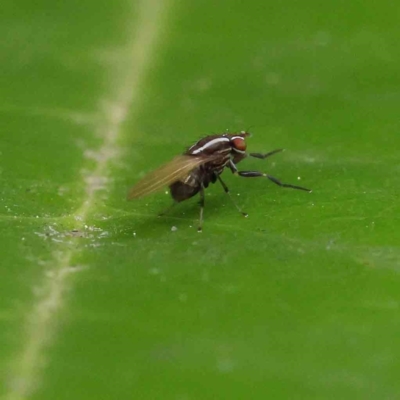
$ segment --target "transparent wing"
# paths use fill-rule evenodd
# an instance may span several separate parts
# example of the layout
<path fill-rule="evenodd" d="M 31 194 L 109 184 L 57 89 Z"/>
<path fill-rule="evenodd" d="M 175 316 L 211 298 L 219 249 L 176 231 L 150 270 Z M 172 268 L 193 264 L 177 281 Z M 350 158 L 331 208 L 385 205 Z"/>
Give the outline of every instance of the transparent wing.
<path fill-rule="evenodd" d="M 176 157 L 168 163 L 149 173 L 134 186 L 130 190 L 128 194 L 128 200 L 145 196 L 157 191 L 185 177 L 195 168 L 205 163 L 216 159 L 218 155 L 200 156 L 195 156 L 181 155 Z"/>

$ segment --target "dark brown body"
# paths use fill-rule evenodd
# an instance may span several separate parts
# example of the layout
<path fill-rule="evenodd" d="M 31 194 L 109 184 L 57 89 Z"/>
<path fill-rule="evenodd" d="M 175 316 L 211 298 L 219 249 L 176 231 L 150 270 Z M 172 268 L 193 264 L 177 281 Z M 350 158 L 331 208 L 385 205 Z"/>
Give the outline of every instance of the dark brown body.
<path fill-rule="evenodd" d="M 177 202 L 181 202 L 194 196 L 203 188 L 207 188 L 210 183 L 215 183 L 225 167 L 230 165 L 231 159 L 236 164 L 246 156 L 243 151 L 234 147 L 232 138 L 240 138 L 243 142 L 245 134 L 228 134 L 224 135 L 214 135 L 205 137 L 189 148 L 184 154 L 185 155 L 196 157 L 200 154 L 207 155 L 215 155 L 216 159 L 194 168 L 186 177 L 171 184 L 169 187 L 172 198 Z"/>
<path fill-rule="evenodd" d="M 284 183 L 269 174 L 257 171 L 239 171 L 236 165 L 247 156 L 264 159 L 283 150 L 279 149 L 266 153 L 246 153 L 246 144 L 245 140 L 250 134 L 246 132 L 232 134 L 212 135 L 200 140 L 192 146 L 182 155 L 176 157 L 168 163 L 148 174 L 129 190 L 128 199 L 133 199 L 143 197 L 163 188 L 168 185 L 175 204 L 199 194 L 200 214 L 198 231 L 202 231 L 204 205 L 205 201 L 204 189 L 218 180 L 226 193 L 230 196 L 228 186 L 222 181 L 220 175 L 227 166 L 234 175 L 249 178 L 264 177 L 282 187 L 311 191 L 305 188 Z M 242 215 L 247 216 L 236 204 L 230 197 L 234 205 Z"/>

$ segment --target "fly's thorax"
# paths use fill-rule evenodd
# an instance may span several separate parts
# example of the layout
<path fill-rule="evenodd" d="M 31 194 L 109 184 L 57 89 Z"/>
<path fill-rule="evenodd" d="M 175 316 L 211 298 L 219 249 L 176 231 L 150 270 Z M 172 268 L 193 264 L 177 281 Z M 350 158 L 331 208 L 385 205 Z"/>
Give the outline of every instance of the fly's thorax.
<path fill-rule="evenodd" d="M 206 163 L 203 168 L 214 172 L 219 175 L 231 160 L 236 164 L 246 157 L 246 143 L 245 139 L 250 134 L 246 132 L 241 132 L 241 133 L 217 135 L 213 135 L 203 138 L 189 148 L 185 154 L 196 156 L 205 156 L 216 155 L 215 159 Z"/>
<path fill-rule="evenodd" d="M 200 166 L 199 169 L 203 175 L 202 174 L 202 178 L 213 182 L 213 175 L 219 175 L 223 172 L 224 168 L 228 165 L 232 158 L 232 154 L 229 150 L 229 152 L 224 152 L 220 153 L 216 152 L 214 153 L 215 157 L 211 160 Z"/>
<path fill-rule="evenodd" d="M 237 134 L 233 134 L 211 135 L 206 137 L 200 140 L 192 146 L 187 150 L 186 154 L 195 155 L 229 154 L 231 153 L 233 157 L 238 154 L 245 154 L 246 150 L 246 145 L 245 138 L 250 134 L 246 132 L 241 132 Z"/>
<path fill-rule="evenodd" d="M 232 149 L 229 138 L 223 135 L 211 135 L 213 136 L 208 136 L 200 140 L 188 149 L 187 154 L 194 155 L 202 155 L 223 154 L 230 153 Z"/>

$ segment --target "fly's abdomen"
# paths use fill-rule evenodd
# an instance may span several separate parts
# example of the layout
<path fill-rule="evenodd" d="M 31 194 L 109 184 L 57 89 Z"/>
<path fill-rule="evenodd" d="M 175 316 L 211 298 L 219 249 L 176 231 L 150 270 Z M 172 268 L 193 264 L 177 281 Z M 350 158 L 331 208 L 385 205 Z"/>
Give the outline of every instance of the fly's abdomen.
<path fill-rule="evenodd" d="M 175 201 L 180 202 L 190 198 L 194 196 L 199 192 L 200 188 L 200 184 L 196 185 L 197 186 L 192 186 L 181 181 L 176 181 L 178 182 L 175 182 L 169 186 L 171 196 Z"/>
<path fill-rule="evenodd" d="M 171 195 L 175 201 L 180 202 L 190 198 L 197 194 L 199 192 L 201 185 L 201 177 L 202 173 L 201 173 L 200 169 L 195 169 L 183 179 L 180 180 L 173 183 L 169 186 Z"/>

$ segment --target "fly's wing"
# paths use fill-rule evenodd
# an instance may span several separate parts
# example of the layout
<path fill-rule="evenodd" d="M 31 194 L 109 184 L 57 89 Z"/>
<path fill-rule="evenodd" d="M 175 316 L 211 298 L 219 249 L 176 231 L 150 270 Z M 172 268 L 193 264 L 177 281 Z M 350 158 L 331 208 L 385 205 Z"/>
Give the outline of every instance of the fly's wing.
<path fill-rule="evenodd" d="M 157 191 L 185 177 L 195 168 L 205 163 L 213 160 L 218 157 L 215 155 L 203 156 L 205 155 L 197 156 L 181 155 L 176 157 L 168 163 L 149 173 L 134 186 L 130 190 L 128 194 L 128 200 L 145 196 Z"/>

